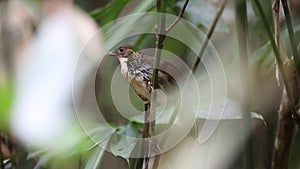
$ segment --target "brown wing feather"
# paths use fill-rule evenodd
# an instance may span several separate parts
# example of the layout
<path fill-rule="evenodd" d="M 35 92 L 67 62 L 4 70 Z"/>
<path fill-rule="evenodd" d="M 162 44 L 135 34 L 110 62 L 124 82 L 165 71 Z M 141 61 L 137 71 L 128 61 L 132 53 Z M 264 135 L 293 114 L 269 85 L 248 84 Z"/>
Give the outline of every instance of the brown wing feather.
<path fill-rule="evenodd" d="M 173 96 L 176 97 L 176 93 L 178 93 L 179 86 L 178 85 L 176 81 L 177 80 L 184 80 L 184 74 L 171 64 L 161 60 L 160 63 L 158 76 L 158 80 L 159 88 L 168 93 L 169 96 Z M 144 63 L 152 67 L 148 67 L 149 71 L 151 75 L 151 81 L 152 83 L 153 68 L 154 58 L 149 56 L 144 56 Z"/>
<path fill-rule="evenodd" d="M 171 80 L 178 79 L 183 80 L 185 79 L 184 72 L 180 72 L 176 67 L 171 64 L 166 62 L 162 60 L 160 60 L 159 71 L 160 69 L 161 74 L 166 74 L 170 75 L 173 79 L 168 79 Z M 151 66 L 152 69 L 154 62 L 154 58 L 149 56 L 144 55 L 144 58 L 143 59 L 146 64 Z"/>

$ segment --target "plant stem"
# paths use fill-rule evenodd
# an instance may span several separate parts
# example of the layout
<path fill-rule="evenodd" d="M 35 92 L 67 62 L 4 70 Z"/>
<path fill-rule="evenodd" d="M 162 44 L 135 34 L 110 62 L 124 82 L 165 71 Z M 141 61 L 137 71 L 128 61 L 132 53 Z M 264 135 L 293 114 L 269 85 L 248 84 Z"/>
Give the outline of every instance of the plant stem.
<path fill-rule="evenodd" d="M 298 53 L 297 48 L 295 37 L 292 23 L 289 10 L 288 5 L 286 0 L 281 0 L 286 20 L 287 30 L 288 28 L 289 37 L 291 45 L 292 51 L 294 57 L 293 61 L 294 59 L 295 69 L 296 67 L 297 81 L 298 87 L 300 87 L 300 61 Z M 293 111 L 294 119 L 297 124 L 300 125 L 300 121 L 299 117 L 296 112 L 297 111 Z M 296 106 L 295 103 L 294 105 Z"/>
<path fill-rule="evenodd" d="M 185 0 L 185 2 L 179 14 L 179 15 L 170 26 L 166 29 L 166 33 L 168 33 L 180 20 L 182 18 L 186 8 L 189 2 L 189 0 Z"/>
<path fill-rule="evenodd" d="M 243 111 L 244 111 L 242 120 L 245 140 L 244 147 L 245 151 L 244 152 L 244 168 L 247 169 L 252 169 L 254 168 L 253 159 L 253 147 L 251 127 L 251 119 L 249 109 L 250 100 L 249 97 L 250 97 L 249 92 L 249 77 L 248 66 L 249 68 L 248 59 L 248 24 L 247 11 L 246 0 L 236 0 L 235 4 L 235 8 L 236 24 L 238 41 L 238 45 L 240 61 L 240 78 L 241 96 Z"/>
<path fill-rule="evenodd" d="M 149 136 L 153 138 L 149 146 L 149 140 L 145 145 L 147 150 L 148 147 L 149 151 L 145 156 L 143 169 L 148 169 L 150 158 L 149 156 L 151 155 L 151 150 L 155 148 L 154 145 L 156 145 L 155 138 L 154 140 L 155 132 L 155 127 L 156 103 L 156 99 L 157 95 L 156 90 L 158 87 L 158 76 L 160 61 L 162 51 L 164 44 L 163 45 L 166 35 L 166 28 L 165 30 L 166 24 L 166 18 L 165 14 L 166 10 L 165 1 L 163 0 L 157 0 L 156 3 L 157 12 L 160 13 L 159 17 L 158 26 L 157 37 L 155 53 L 153 68 L 153 72 L 152 79 L 153 90 L 151 94 L 150 109 L 150 113 L 147 117 L 145 113 L 145 119 L 150 119 L 150 131 L 147 136 L 147 139 Z"/>
<path fill-rule="evenodd" d="M 290 100 L 286 93 L 286 89 L 284 86 L 283 92 L 283 96 L 282 96 L 280 108 L 278 112 L 278 121 L 277 125 L 276 136 L 272 157 L 272 169 L 288 168 L 288 162 L 290 149 L 293 136 L 294 124 L 291 115 L 294 110 L 293 108 L 295 105 L 290 105 Z M 281 48 L 280 41 L 280 37 L 279 33 L 280 31 L 279 22 L 280 0 L 275 0 L 273 5 L 275 36 L 275 42 L 279 50 L 280 48 L 280 52 L 285 58 L 286 55 Z M 297 77 L 291 72 L 287 73 L 288 79 L 290 83 L 293 95 L 292 97 L 299 97 L 294 93 L 298 93 Z M 285 59 L 289 62 L 291 60 Z"/>
<path fill-rule="evenodd" d="M 212 24 L 207 33 L 206 36 L 205 40 L 202 46 L 197 58 L 196 58 L 192 67 L 192 71 L 194 74 L 197 69 L 203 55 L 207 47 L 208 43 L 210 40 L 214 32 L 216 26 L 219 20 L 222 15 L 222 14 L 227 2 L 227 0 L 224 0 L 221 6 L 214 19 Z"/>
<path fill-rule="evenodd" d="M 254 2 L 258 10 L 260 16 L 262 20 L 262 22 L 264 26 L 268 36 L 273 49 L 273 51 L 275 55 L 276 60 L 278 64 L 278 67 L 282 77 L 284 84 L 286 88 L 287 95 L 291 102 L 291 105 L 294 106 L 295 104 L 295 102 L 292 96 L 291 88 L 289 83 L 287 77 L 286 73 L 284 69 L 283 63 L 281 59 L 279 51 L 277 47 L 271 30 L 268 24 L 266 17 L 264 13 L 261 5 L 259 1 L 260 0 L 254 0 Z M 296 111 L 295 107 L 294 108 Z"/>
<path fill-rule="evenodd" d="M 290 101 L 284 88 L 283 96 L 282 96 L 280 108 L 278 112 L 278 121 L 275 141 L 274 146 L 272 161 L 272 169 L 281 169 L 288 168 L 288 165 L 290 150 L 291 145 L 293 136 L 294 126 L 293 120 L 291 114 L 292 111 L 294 111 L 290 104 Z M 294 76 L 294 78 L 296 83 L 296 76 L 295 78 Z"/>

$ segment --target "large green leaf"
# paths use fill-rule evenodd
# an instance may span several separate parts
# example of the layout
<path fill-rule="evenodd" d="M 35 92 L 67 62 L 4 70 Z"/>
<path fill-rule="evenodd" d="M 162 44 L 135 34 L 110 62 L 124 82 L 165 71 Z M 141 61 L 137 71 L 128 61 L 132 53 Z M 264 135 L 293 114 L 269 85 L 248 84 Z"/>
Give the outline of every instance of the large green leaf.
<path fill-rule="evenodd" d="M 133 122 L 130 122 L 128 125 L 119 127 L 119 131 L 115 134 L 113 136 L 111 142 L 111 152 L 116 156 L 120 156 L 128 160 L 129 157 L 133 150 L 135 149 L 137 141 L 136 137 L 140 137 L 141 135 L 141 133 L 139 132 L 142 127 L 142 124 L 137 123 Z"/>

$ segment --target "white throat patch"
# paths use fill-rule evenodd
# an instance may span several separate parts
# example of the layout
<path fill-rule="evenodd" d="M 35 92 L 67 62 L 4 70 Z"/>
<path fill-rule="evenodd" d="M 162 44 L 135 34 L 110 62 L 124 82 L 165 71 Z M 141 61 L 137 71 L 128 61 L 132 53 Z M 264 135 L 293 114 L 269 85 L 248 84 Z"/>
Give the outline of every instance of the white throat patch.
<path fill-rule="evenodd" d="M 127 74 L 128 72 L 128 68 L 127 64 L 128 58 L 118 58 L 121 66 L 121 74 L 126 77 L 127 76 L 129 75 Z"/>

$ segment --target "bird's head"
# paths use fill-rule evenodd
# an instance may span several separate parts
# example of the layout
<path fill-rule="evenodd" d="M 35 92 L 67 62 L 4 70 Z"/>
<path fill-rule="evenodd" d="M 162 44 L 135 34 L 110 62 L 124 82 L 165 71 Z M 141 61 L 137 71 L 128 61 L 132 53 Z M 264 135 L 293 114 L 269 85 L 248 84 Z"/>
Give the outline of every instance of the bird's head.
<path fill-rule="evenodd" d="M 132 48 L 131 46 L 120 46 L 120 47 L 112 51 L 108 52 L 108 55 L 113 56 L 115 56 L 120 59 L 123 58 L 128 58 L 131 54 L 135 54 L 135 52 Z"/>

